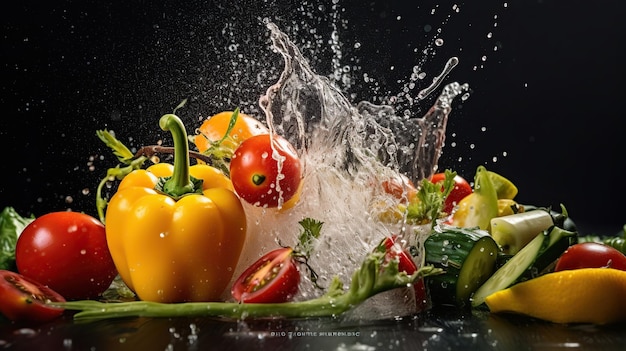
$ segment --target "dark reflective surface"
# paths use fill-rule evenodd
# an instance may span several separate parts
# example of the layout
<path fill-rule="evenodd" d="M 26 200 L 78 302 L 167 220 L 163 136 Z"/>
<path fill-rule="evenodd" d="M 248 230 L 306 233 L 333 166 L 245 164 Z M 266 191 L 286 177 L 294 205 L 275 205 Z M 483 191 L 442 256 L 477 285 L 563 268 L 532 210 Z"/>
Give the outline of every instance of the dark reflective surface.
<path fill-rule="evenodd" d="M 622 350 L 626 342 L 625 324 L 606 326 L 578 325 L 559 325 L 511 315 L 492 315 L 483 311 L 465 312 L 446 308 L 426 312 L 415 316 L 381 321 L 343 321 L 339 319 L 276 320 L 235 321 L 210 318 L 135 318 L 82 323 L 75 323 L 68 317 L 50 324 L 25 328 L 12 324 L 0 324 L 0 347 L 15 350 L 237 350 L 251 349 L 286 350 L 504 350 Z"/>

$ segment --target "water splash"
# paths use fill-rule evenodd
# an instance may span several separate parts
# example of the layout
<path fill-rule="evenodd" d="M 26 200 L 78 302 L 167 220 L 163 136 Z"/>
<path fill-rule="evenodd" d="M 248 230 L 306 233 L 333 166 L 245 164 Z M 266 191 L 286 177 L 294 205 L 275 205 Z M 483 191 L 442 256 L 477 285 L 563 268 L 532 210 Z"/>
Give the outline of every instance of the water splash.
<path fill-rule="evenodd" d="M 319 276 L 319 283 L 326 286 L 335 275 L 346 284 L 365 256 L 386 236 L 407 231 L 404 224 L 381 223 L 372 213 L 372 202 L 386 195 L 380 185 L 382 181 L 403 173 L 416 182 L 431 175 L 434 171 L 444 143 L 447 119 L 452 110 L 453 99 L 468 90 L 467 84 L 451 83 L 446 85 L 438 99 L 422 118 L 410 118 L 404 115 L 398 115 L 392 106 L 375 104 L 365 101 L 353 105 L 329 78 L 316 74 L 293 42 L 274 24 L 267 21 L 273 48 L 284 60 L 284 68 L 277 82 L 269 87 L 258 101 L 270 129 L 288 139 L 298 151 L 303 165 L 304 180 L 300 203 L 286 211 L 254 207 L 245 203 L 248 220 L 249 235 L 235 277 L 264 253 L 276 247 L 276 242 L 294 247 L 299 233 L 298 221 L 309 216 L 325 223 L 309 262 Z M 308 299 L 322 293 L 304 278 L 297 299 Z M 409 229 L 409 242 L 422 241 L 425 227 Z M 415 299 L 407 298 L 398 299 L 401 313 L 411 313 L 410 302 Z M 386 312 L 399 313 L 386 304 Z"/>
<path fill-rule="evenodd" d="M 451 83 L 447 85 L 431 109 L 421 118 L 409 118 L 397 115 L 391 106 L 362 102 L 354 106 L 328 79 L 313 72 L 300 52 L 284 33 L 273 23 L 268 23 L 274 49 L 282 55 L 285 66 L 278 82 L 270 87 L 260 99 L 260 105 L 266 115 L 268 126 L 288 139 L 302 155 L 323 154 L 323 163 L 344 171 L 357 178 L 363 167 L 375 174 L 380 171 L 380 166 L 404 173 L 415 182 L 430 176 L 435 169 L 445 138 L 445 128 L 454 98 L 468 90 L 468 84 Z M 419 93 L 422 98 L 434 91 L 458 62 L 458 58 L 451 58 L 442 73 L 434 79 L 433 84 Z"/>

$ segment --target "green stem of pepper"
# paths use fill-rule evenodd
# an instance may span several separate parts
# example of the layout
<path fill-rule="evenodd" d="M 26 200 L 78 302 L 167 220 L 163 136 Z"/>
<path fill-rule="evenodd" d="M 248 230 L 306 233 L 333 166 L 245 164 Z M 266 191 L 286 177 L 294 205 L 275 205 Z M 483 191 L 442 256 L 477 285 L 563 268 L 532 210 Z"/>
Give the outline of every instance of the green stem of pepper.
<path fill-rule="evenodd" d="M 160 128 L 165 131 L 170 131 L 172 135 L 174 144 L 174 166 L 173 175 L 165 180 L 160 190 L 176 199 L 191 193 L 202 193 L 202 187 L 194 181 L 190 175 L 189 146 L 188 144 L 187 133 L 183 124 L 179 117 L 173 114 L 167 114 L 162 116 L 159 122 Z"/>

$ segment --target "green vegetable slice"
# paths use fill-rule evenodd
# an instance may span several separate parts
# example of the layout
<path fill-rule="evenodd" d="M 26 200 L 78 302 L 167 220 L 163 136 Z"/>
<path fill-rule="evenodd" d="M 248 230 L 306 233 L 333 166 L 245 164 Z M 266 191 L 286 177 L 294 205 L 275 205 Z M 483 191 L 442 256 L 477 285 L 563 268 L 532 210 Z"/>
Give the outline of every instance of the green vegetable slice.
<path fill-rule="evenodd" d="M 469 300 L 472 293 L 494 272 L 499 249 L 497 244 L 487 232 L 482 230 L 442 226 L 442 231 L 431 234 L 424 243 L 425 255 L 425 263 L 444 270 L 444 274 L 426 277 L 425 281 L 428 287 L 433 305 L 456 305 L 462 307 L 469 306 Z"/>
<path fill-rule="evenodd" d="M 471 298 L 471 303 L 473 307 L 477 307 L 483 304 L 486 297 L 496 292 L 507 288 L 519 282 L 535 277 L 547 268 L 570 246 L 572 239 L 576 238 L 576 232 L 571 232 L 556 226 L 553 226 L 538 235 L 494 273 L 486 282 L 479 287 Z"/>

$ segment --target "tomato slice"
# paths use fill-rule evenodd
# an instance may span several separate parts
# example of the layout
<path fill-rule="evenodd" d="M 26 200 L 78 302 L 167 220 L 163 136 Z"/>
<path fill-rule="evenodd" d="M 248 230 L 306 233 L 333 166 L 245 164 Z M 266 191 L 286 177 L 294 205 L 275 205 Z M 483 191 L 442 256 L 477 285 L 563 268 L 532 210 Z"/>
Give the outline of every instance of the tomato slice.
<path fill-rule="evenodd" d="M 266 254 L 245 270 L 235 282 L 231 290 L 231 294 L 237 301 L 247 303 L 276 303 L 289 301 L 298 291 L 300 280 L 300 272 L 297 263 L 293 257 L 293 248 L 282 248 L 276 249 Z"/>
<path fill-rule="evenodd" d="M 386 259 L 391 261 L 395 256 L 398 260 L 398 269 L 400 272 L 404 272 L 410 275 L 416 272 L 418 268 L 408 252 L 404 249 L 396 242 L 397 238 L 397 234 L 382 240 L 377 249 L 386 251 Z M 413 284 L 418 311 L 422 311 L 427 307 L 428 303 L 424 279 L 421 279 Z"/>
<path fill-rule="evenodd" d="M 60 294 L 36 281 L 14 272 L 4 270 L 0 270 L 0 312 L 9 319 L 16 322 L 31 322 L 40 323 L 50 321 L 61 316 L 65 309 L 50 306 L 45 302 L 65 302 L 65 299 Z"/>

